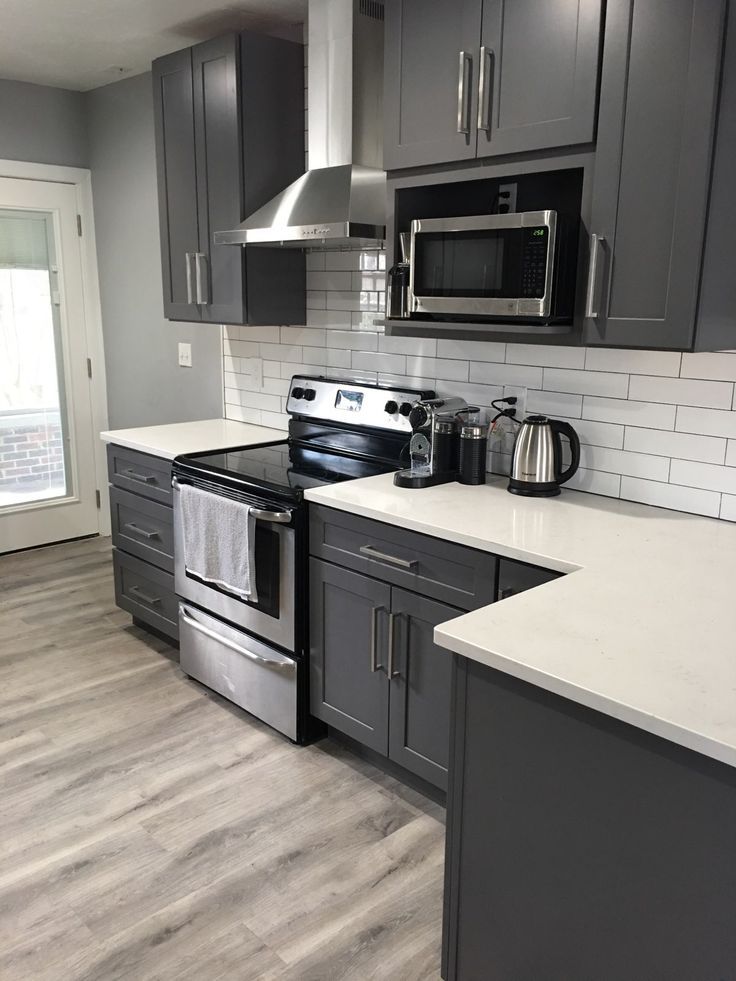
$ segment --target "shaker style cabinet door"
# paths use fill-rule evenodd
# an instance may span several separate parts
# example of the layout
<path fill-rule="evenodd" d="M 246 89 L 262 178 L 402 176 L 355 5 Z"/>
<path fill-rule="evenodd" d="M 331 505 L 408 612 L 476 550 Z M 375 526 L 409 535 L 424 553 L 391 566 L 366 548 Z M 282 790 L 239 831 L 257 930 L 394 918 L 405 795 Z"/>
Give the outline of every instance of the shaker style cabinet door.
<path fill-rule="evenodd" d="M 164 315 L 169 319 L 188 321 L 201 321 L 200 309 L 196 304 L 194 292 L 194 257 L 199 248 L 191 49 L 186 49 L 158 59 L 153 64 L 152 72 L 162 269 Z"/>
<path fill-rule="evenodd" d="M 447 790 L 447 782 L 450 736 L 450 694 L 453 657 L 451 653 L 436 646 L 433 637 L 434 626 L 461 615 L 461 611 L 395 587 L 392 591 L 391 619 L 387 668 L 391 677 L 389 728 L 389 758 L 442 790 Z"/>
<path fill-rule="evenodd" d="M 388 689 L 386 637 L 391 590 L 386 584 L 312 558 L 310 564 L 310 707 L 313 715 L 363 744 L 384 755 L 388 753 Z"/>
<path fill-rule="evenodd" d="M 195 298 L 201 307 L 203 321 L 214 323 L 243 323 L 245 318 L 243 249 L 218 246 L 213 241 L 214 232 L 234 227 L 241 221 L 242 173 L 239 85 L 239 37 L 231 34 L 195 46 L 192 50 L 199 248 L 194 258 L 194 280 Z"/>
<path fill-rule="evenodd" d="M 688 348 L 692 345 L 698 295 L 721 62 L 725 6 L 724 0 L 608 0 L 592 211 L 589 275 L 585 315 L 587 344 L 654 348 Z"/>
<path fill-rule="evenodd" d="M 392 0 L 386 7 L 384 98 L 384 165 L 387 170 L 475 158 L 476 153 L 476 129 L 478 69 L 477 61 L 481 24 L 481 0 Z"/>
<path fill-rule="evenodd" d="M 477 116 L 478 135 L 477 156 L 482 157 L 592 142 L 594 138 L 603 0 L 484 0 L 478 71 L 479 106 Z"/>

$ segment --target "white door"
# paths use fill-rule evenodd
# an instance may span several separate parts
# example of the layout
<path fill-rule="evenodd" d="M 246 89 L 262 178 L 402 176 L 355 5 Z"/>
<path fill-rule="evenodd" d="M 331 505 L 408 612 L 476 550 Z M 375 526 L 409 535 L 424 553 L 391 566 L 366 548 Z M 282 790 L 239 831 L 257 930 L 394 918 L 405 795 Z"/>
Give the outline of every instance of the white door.
<path fill-rule="evenodd" d="M 78 234 L 76 189 L 73 184 L 0 177 L 0 553 L 96 533 L 98 529 L 92 402 L 88 370 L 81 242 Z"/>

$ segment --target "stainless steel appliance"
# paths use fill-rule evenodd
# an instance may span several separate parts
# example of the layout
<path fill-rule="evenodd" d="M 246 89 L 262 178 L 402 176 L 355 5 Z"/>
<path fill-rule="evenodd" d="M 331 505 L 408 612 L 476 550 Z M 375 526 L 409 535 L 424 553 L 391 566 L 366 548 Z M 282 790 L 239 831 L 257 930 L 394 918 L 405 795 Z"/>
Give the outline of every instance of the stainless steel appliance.
<path fill-rule="evenodd" d="M 412 434 L 409 446 L 410 467 L 394 474 L 394 482 L 397 486 L 409 488 L 422 488 L 452 481 L 457 477 L 458 443 L 458 426 L 465 420 L 461 417 L 470 410 L 464 399 L 456 397 L 425 399 L 418 401 L 412 406 L 408 416 Z"/>
<path fill-rule="evenodd" d="M 173 465 L 175 557 L 175 588 L 179 597 L 180 661 L 183 671 L 300 743 L 312 736 L 307 697 L 307 524 L 303 493 L 307 487 L 397 470 L 408 457 L 411 406 L 434 395 L 431 391 L 379 386 L 344 380 L 294 376 L 286 403 L 290 418 L 288 439 L 259 445 L 177 457 Z M 248 505 L 256 520 L 254 557 L 257 601 L 252 602 L 197 577 L 186 568 L 184 510 L 181 505 L 181 486 L 187 482 L 211 495 L 211 508 L 217 508 L 219 496 L 234 498 Z M 238 541 L 223 543 L 223 547 L 239 548 Z"/>
<path fill-rule="evenodd" d="M 399 235 L 401 254 L 401 261 L 393 265 L 387 275 L 387 316 L 396 319 L 403 319 L 409 317 L 410 246 L 410 234 L 404 232 Z"/>
<path fill-rule="evenodd" d="M 512 456 L 511 474 L 508 489 L 511 493 L 526 496 L 555 496 L 560 494 L 560 485 L 569 480 L 578 469 L 580 460 L 580 443 L 578 435 L 571 425 L 559 420 L 553 420 L 541 415 L 531 415 L 524 420 L 517 435 Z M 571 461 L 568 467 L 563 470 L 563 454 L 561 436 L 565 436 L 570 443 Z"/>
<path fill-rule="evenodd" d="M 410 314 L 443 319 L 475 319 L 529 322 L 534 326 L 572 318 L 574 302 L 574 272 L 567 264 L 567 235 L 561 236 L 561 223 L 555 210 L 412 220 L 409 296 Z"/>

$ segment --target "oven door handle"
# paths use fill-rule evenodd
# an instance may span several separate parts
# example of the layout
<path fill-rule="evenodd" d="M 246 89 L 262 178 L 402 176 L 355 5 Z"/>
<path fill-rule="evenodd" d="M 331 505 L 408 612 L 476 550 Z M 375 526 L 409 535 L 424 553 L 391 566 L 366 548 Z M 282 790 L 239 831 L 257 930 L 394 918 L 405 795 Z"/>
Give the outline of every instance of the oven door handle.
<path fill-rule="evenodd" d="M 262 657 L 232 641 L 228 638 L 205 626 L 196 620 L 187 609 L 182 606 L 180 610 L 181 619 L 186 625 L 239 654 L 253 661 L 267 665 L 274 668 L 284 668 L 293 669 L 294 664 L 293 660 L 280 655 L 273 658 Z"/>
<path fill-rule="evenodd" d="M 250 514 L 256 519 L 273 523 L 288 524 L 292 519 L 292 512 L 288 510 L 286 511 L 273 511 L 266 509 L 261 509 L 250 506 Z M 175 475 L 172 479 L 172 485 L 173 489 L 178 491 L 182 485 Z M 214 492 L 212 496 L 218 496 Z"/>

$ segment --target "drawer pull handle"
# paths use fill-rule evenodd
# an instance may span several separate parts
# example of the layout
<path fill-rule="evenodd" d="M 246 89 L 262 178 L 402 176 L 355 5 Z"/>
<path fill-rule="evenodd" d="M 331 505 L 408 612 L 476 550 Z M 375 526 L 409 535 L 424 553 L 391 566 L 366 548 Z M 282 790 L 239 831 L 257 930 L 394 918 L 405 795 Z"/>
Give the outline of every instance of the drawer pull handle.
<path fill-rule="evenodd" d="M 152 596 L 137 586 L 134 585 L 129 588 L 129 592 L 150 606 L 157 606 L 161 604 L 161 598 L 159 597 Z"/>
<path fill-rule="evenodd" d="M 148 531 L 140 527 L 132 522 L 124 524 L 124 528 L 148 540 L 160 538 L 158 532 L 152 531 Z"/>
<path fill-rule="evenodd" d="M 388 638 L 388 668 L 387 672 L 389 679 L 394 679 L 400 676 L 400 671 L 394 669 L 395 641 L 395 626 L 396 620 L 402 615 L 391 612 L 389 615 Z"/>
<path fill-rule="evenodd" d="M 376 549 L 371 545 L 364 545 L 359 548 L 360 553 L 371 559 L 387 563 L 404 569 L 411 570 L 418 564 L 418 560 L 408 560 L 404 559 L 384 553 Z"/>
<path fill-rule="evenodd" d="M 184 608 L 180 606 L 180 617 L 183 623 L 212 640 L 253 661 L 258 662 L 273 668 L 293 670 L 296 666 L 294 661 L 284 658 L 273 659 L 261 656 L 239 645 L 233 641 L 200 623 Z"/>
<path fill-rule="evenodd" d="M 385 611 L 385 607 L 384 606 L 373 607 L 371 615 L 371 672 L 374 673 L 383 668 L 378 663 L 377 654 L 378 632 L 378 616 L 380 612 Z"/>
<path fill-rule="evenodd" d="M 141 474 L 131 469 L 126 469 L 125 475 L 138 482 L 148 484 L 156 483 L 156 477 L 152 475 Z"/>

